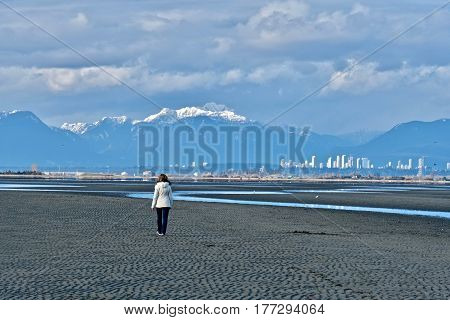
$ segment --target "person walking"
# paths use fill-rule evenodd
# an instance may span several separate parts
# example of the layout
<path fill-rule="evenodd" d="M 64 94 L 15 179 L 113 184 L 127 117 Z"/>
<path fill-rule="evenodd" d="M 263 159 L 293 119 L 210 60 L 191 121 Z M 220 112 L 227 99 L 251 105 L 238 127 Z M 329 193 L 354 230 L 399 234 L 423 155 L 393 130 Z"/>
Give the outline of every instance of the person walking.
<path fill-rule="evenodd" d="M 168 178 L 166 174 L 160 174 L 156 183 L 155 188 L 152 204 L 152 210 L 156 209 L 157 215 L 157 219 L 158 229 L 157 234 L 161 236 L 165 235 L 167 230 L 168 218 L 169 212 L 173 205 L 173 196 L 171 187 L 171 183 Z"/>

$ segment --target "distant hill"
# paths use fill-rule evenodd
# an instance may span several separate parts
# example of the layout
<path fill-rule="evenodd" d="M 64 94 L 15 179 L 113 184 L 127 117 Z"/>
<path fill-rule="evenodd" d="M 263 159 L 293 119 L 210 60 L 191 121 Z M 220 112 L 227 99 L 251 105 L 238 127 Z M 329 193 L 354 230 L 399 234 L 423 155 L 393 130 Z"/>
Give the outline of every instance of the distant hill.
<path fill-rule="evenodd" d="M 431 122 L 427 122 L 415 121 L 397 125 L 387 132 L 362 145 L 355 147 L 352 151 L 355 155 L 362 156 L 367 156 L 375 161 L 383 163 L 387 161 L 404 160 L 411 158 L 416 159 L 422 156 L 426 158 L 429 165 L 436 163 L 442 165 L 446 162 L 450 162 L 450 119 L 442 119 Z"/>
<path fill-rule="evenodd" d="M 360 130 L 360 131 L 344 134 L 338 135 L 338 137 L 345 141 L 349 146 L 356 146 L 364 144 L 383 134 L 385 132 L 379 131 L 370 131 Z"/>
<path fill-rule="evenodd" d="M 77 135 L 69 131 L 57 128 L 50 127 L 45 124 L 36 116 L 33 113 L 25 111 L 13 111 L 11 112 L 0 112 L 0 167 L 12 167 L 29 166 L 34 163 L 44 166 L 52 166 L 57 167 L 61 165 L 78 165 L 83 162 L 87 157 L 91 157 L 94 162 L 96 161 L 94 154 L 90 153 L 85 142 Z"/>

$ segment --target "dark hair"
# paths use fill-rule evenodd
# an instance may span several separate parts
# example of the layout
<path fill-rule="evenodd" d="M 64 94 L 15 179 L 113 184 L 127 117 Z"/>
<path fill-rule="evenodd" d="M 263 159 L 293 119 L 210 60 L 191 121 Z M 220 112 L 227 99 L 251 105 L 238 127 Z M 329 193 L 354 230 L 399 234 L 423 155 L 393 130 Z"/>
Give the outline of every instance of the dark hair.
<path fill-rule="evenodd" d="M 160 182 L 168 182 L 170 186 L 171 183 L 168 178 L 166 174 L 161 174 L 158 176 L 157 183 Z"/>

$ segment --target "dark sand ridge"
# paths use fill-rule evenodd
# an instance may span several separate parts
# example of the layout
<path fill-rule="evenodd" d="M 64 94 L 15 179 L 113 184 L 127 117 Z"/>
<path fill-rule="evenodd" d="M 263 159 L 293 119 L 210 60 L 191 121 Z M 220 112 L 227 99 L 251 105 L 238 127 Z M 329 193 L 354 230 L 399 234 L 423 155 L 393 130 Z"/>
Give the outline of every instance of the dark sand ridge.
<path fill-rule="evenodd" d="M 163 238 L 156 236 L 153 216 L 150 212 L 148 200 L 81 194 L 18 192 L 1 191 L 0 196 L 0 270 L 0 299 L 242 299 L 336 299 L 369 298 L 392 299 L 450 299 L 450 249 L 450 220 L 444 219 L 381 214 L 268 207 L 176 202 L 169 226 L 169 235 Z"/>

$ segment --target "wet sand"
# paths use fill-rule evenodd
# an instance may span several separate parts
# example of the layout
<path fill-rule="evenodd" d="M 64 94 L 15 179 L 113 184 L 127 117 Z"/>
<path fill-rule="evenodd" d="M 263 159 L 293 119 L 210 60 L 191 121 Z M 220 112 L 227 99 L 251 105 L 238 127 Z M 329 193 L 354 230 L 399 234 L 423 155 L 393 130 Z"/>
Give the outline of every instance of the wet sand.
<path fill-rule="evenodd" d="M 47 193 L 1 191 L 0 196 L 0 299 L 450 299 L 450 219 L 353 212 L 187 202 L 177 201 L 170 217 L 168 236 L 157 237 L 154 217 L 149 208 L 149 200 L 114 197 L 107 194 Z M 409 206 L 408 197 L 402 194 L 401 204 Z M 148 186 L 138 188 L 148 192 Z"/>

